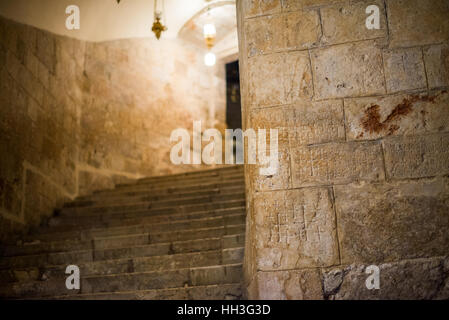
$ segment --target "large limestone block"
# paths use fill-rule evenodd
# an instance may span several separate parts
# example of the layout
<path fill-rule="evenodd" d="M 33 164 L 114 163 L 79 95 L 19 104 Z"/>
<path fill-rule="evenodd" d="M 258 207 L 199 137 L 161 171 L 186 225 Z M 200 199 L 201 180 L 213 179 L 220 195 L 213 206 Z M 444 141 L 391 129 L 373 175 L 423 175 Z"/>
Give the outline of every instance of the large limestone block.
<path fill-rule="evenodd" d="M 249 57 L 259 54 L 269 53 L 283 48 L 285 43 L 284 36 L 284 18 L 279 15 L 275 16 L 263 16 L 245 21 L 245 36 L 247 43 L 247 53 Z"/>
<path fill-rule="evenodd" d="M 363 180 L 376 181 L 384 179 L 384 170 L 381 147 L 378 142 L 368 142 L 364 143 L 332 143 L 309 146 L 300 146 L 292 149 L 292 171 L 293 187 L 298 187 L 348 183 L 355 181 Z"/>
<path fill-rule="evenodd" d="M 449 173 L 449 133 L 422 136 L 391 138 L 384 140 L 385 160 L 387 176 L 394 179 L 428 177 L 447 174 Z"/>
<path fill-rule="evenodd" d="M 282 31 L 285 35 L 285 44 L 284 48 L 290 50 L 299 50 L 317 46 L 321 36 L 321 26 L 318 10 L 305 10 L 285 14 L 285 27 Z"/>
<path fill-rule="evenodd" d="M 356 41 L 374 39 L 388 36 L 387 35 L 387 26 L 383 1 L 378 0 L 374 1 L 366 1 L 351 3 L 343 3 L 339 5 L 332 6 L 321 9 L 321 16 L 323 27 L 323 33 L 322 44 L 335 44 Z M 366 13 L 366 8 L 370 5 L 377 5 L 380 10 L 380 29 L 368 29 L 366 26 L 366 20 L 368 16 Z"/>
<path fill-rule="evenodd" d="M 364 272 L 368 266 L 355 264 L 342 268 L 332 269 L 324 272 L 323 279 L 325 297 L 332 300 L 357 300 L 400 299 L 409 300 L 448 299 L 448 280 L 445 281 L 447 269 L 444 264 L 444 259 L 438 258 L 431 259 L 420 259 L 390 263 L 381 264 L 378 266 L 380 270 L 380 289 L 367 290 L 365 282 L 369 275 Z M 446 257 L 446 265 L 448 260 Z"/>
<path fill-rule="evenodd" d="M 384 77 L 382 63 L 382 52 L 375 41 L 360 42 L 329 47 L 322 49 L 315 49 L 311 51 L 312 66 L 314 77 L 315 99 L 325 99 L 355 96 L 364 96 L 385 93 Z"/>
<path fill-rule="evenodd" d="M 265 107 L 292 103 L 298 100 L 311 98 L 313 94 L 312 78 L 310 66 L 309 56 L 307 52 L 293 52 L 289 53 L 278 53 L 267 55 L 254 57 L 248 60 L 249 78 L 249 100 L 252 107 Z"/>
<path fill-rule="evenodd" d="M 314 46 L 318 44 L 321 33 L 320 21 L 318 11 L 314 10 L 307 10 L 287 13 L 278 15 L 271 15 L 248 19 L 244 22 L 245 28 L 245 39 L 247 42 L 247 54 L 250 58 L 255 55 L 262 54 L 290 49 L 305 49 Z"/>
<path fill-rule="evenodd" d="M 421 133 L 430 132 L 449 131 L 449 93 L 438 91 L 429 95 L 425 94 L 396 95 L 379 97 L 359 98 L 345 100 L 345 111 L 347 136 L 348 140 L 357 140 L 376 139 L 387 136 L 396 135 L 415 135 Z"/>
<path fill-rule="evenodd" d="M 446 86 L 449 86 L 449 45 L 437 45 L 428 47 L 424 49 L 424 59 L 427 72 L 428 82 L 430 88 L 434 88 Z"/>
<path fill-rule="evenodd" d="M 317 269 L 312 269 L 310 270 L 295 270 L 287 271 L 265 272 L 258 272 L 256 278 L 258 286 L 257 295 L 257 299 L 268 300 L 323 300 L 323 292 L 321 282 L 320 271 Z M 256 297 L 250 297 L 253 299 Z"/>
<path fill-rule="evenodd" d="M 336 234 L 335 216 L 331 192 L 328 188 L 312 188 L 296 190 L 268 192 L 256 194 L 254 200 L 254 210 L 256 262 L 258 270 L 281 270 L 308 267 L 333 265 L 338 262 L 339 258 Z"/>
<path fill-rule="evenodd" d="M 384 52 L 384 61 L 387 90 L 389 93 L 407 90 L 422 89 L 427 87 L 425 71 L 422 50 L 419 48 L 409 48 L 407 49 L 402 49 L 388 50 Z"/>
<path fill-rule="evenodd" d="M 316 144 L 321 143 L 341 141 L 345 141 L 345 135 L 343 109 L 343 100 L 328 100 L 330 101 L 313 102 L 303 101 L 299 101 L 286 109 L 286 118 L 288 121 L 289 139 L 291 147 L 302 145 Z"/>
<path fill-rule="evenodd" d="M 407 47 L 430 44 L 437 44 L 449 40 L 449 2 L 446 0 L 386 0 L 389 20 L 390 42 L 390 47 Z"/>
<path fill-rule="evenodd" d="M 449 179 L 440 179 L 439 180 L 411 181 L 397 183 L 369 184 L 335 186 L 335 198 L 342 263 L 351 263 L 356 262 L 373 263 L 397 261 L 403 259 L 429 257 L 448 254 L 449 250 L 449 208 L 448 204 L 449 194 Z"/>

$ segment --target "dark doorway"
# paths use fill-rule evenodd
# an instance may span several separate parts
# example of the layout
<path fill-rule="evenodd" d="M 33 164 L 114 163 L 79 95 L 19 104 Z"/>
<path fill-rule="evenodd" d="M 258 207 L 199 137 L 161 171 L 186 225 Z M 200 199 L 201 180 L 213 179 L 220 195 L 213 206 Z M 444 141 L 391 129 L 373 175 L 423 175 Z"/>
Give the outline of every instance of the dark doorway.
<path fill-rule="evenodd" d="M 229 129 L 240 129 L 242 126 L 241 103 L 240 94 L 239 71 L 239 67 L 238 60 L 230 63 L 226 64 L 226 84 L 227 88 L 226 97 L 227 104 L 226 109 L 226 122 Z"/>

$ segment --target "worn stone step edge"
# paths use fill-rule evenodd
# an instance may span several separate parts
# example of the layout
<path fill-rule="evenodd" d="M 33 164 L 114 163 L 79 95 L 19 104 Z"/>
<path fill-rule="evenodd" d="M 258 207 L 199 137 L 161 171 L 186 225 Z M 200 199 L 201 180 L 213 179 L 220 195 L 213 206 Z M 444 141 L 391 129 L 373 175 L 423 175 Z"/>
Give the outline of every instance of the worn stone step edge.
<path fill-rule="evenodd" d="M 94 248 L 90 241 L 90 248 L 81 250 L 69 249 L 63 251 L 28 254 L 29 255 L 5 256 L 0 259 L 0 269 L 23 268 L 30 266 L 37 267 L 42 267 L 46 265 L 73 264 L 77 263 L 99 261 L 123 258 L 145 257 L 170 254 L 194 252 L 234 248 L 239 247 L 244 245 L 245 233 L 237 233 L 235 234 L 225 235 L 218 237 L 212 237 L 189 240 L 161 242 L 157 243 L 101 249 Z"/>
<path fill-rule="evenodd" d="M 135 219 L 143 219 L 153 221 L 165 217 L 166 221 L 175 220 L 181 216 L 191 216 L 212 213 L 222 212 L 228 210 L 238 210 L 241 208 L 245 208 L 246 202 L 242 200 L 235 201 L 225 202 L 227 204 L 225 207 L 211 208 L 200 208 L 196 210 L 186 210 L 182 207 L 177 209 L 177 212 L 172 210 L 172 208 L 168 210 L 160 210 L 151 212 L 145 211 L 140 211 L 120 213 L 99 214 L 81 215 L 56 215 L 49 219 L 49 223 L 58 221 L 59 224 L 75 222 L 81 224 L 85 222 L 94 221 L 106 223 L 113 223 L 120 220 L 125 221 Z"/>
<path fill-rule="evenodd" d="M 90 217 L 101 216 L 105 219 L 110 218 L 126 218 L 140 216 L 148 216 L 164 214 L 171 215 L 169 214 L 188 213 L 192 213 L 202 211 L 207 211 L 227 208 L 239 206 L 244 206 L 246 200 L 244 196 L 239 199 L 236 199 L 213 202 L 208 202 L 197 204 L 191 204 L 170 206 L 152 209 L 131 211 L 129 210 L 113 212 L 90 212 L 86 213 L 80 212 L 61 212 L 58 216 L 65 217 L 63 216 L 77 217 L 88 216 Z"/>
<path fill-rule="evenodd" d="M 202 170 L 180 173 L 167 175 L 157 176 L 141 178 L 136 180 L 137 183 L 141 182 L 152 181 L 158 181 L 159 179 L 174 178 L 181 178 L 190 176 L 203 175 L 208 175 L 217 173 L 222 174 L 232 173 L 235 172 L 239 172 L 243 173 L 244 171 L 244 167 L 245 166 L 241 165 L 234 166 L 236 165 L 233 166 Z"/>
<path fill-rule="evenodd" d="M 122 187 L 118 188 L 98 190 L 93 192 L 92 195 L 104 195 L 119 194 L 135 192 L 147 192 L 160 193 L 164 192 L 168 193 L 174 190 L 182 189 L 187 190 L 188 188 L 193 189 L 199 190 L 205 185 L 209 185 L 214 184 L 219 186 L 228 184 L 233 183 L 244 184 L 244 176 L 237 176 L 227 179 L 222 180 L 214 179 L 207 179 L 192 181 L 180 181 L 175 183 L 165 184 L 149 185 L 141 184 L 139 185 L 135 184 L 131 184 L 126 187 Z"/>
<path fill-rule="evenodd" d="M 108 249 L 125 248 L 133 246 L 142 245 L 173 242 L 176 241 L 183 241 L 221 237 L 227 235 L 241 234 L 245 232 L 245 224 L 240 224 L 210 228 L 200 228 L 174 232 L 165 232 L 122 235 L 103 237 L 97 237 L 91 240 L 72 239 L 65 241 L 60 240 L 41 242 L 36 244 L 34 248 L 29 246 L 23 246 L 28 248 L 24 250 L 18 249 L 15 251 L 11 247 L 5 254 L 14 254 L 25 255 L 22 253 L 28 253 L 33 254 L 37 252 L 65 252 L 69 250 L 74 250 L 87 247 L 95 250 Z"/>
<path fill-rule="evenodd" d="M 69 248 L 69 250 L 84 248 L 87 246 L 91 249 L 110 249 L 124 247 L 129 247 L 135 245 L 141 245 L 172 242 L 175 241 L 183 241 L 220 237 L 226 235 L 230 235 L 239 234 L 245 232 L 245 224 L 232 225 L 204 228 L 200 228 L 188 229 L 180 231 L 171 231 L 148 233 L 134 233 L 122 235 L 104 236 L 98 236 L 87 240 L 76 238 L 67 240 L 57 239 L 44 239 L 34 244 L 28 244 L 21 246 L 11 246 L 3 247 L 3 257 L 34 254 L 37 252 L 47 253 L 52 252 L 66 252 L 65 248 Z"/>
<path fill-rule="evenodd" d="M 214 188 L 211 190 L 205 190 L 191 191 L 182 193 L 174 194 L 148 195 L 126 196 L 119 196 L 109 197 L 102 199 L 95 199 L 75 200 L 64 204 L 64 208 L 80 207 L 85 207 L 94 206 L 99 203 L 106 205 L 113 205 L 130 203 L 139 202 L 154 201 L 158 201 L 170 199 L 181 199 L 190 198 L 194 196 L 204 196 L 226 194 L 232 193 L 245 192 L 245 186 L 234 185 L 227 186 L 223 188 Z"/>
<path fill-rule="evenodd" d="M 163 180 L 155 182 L 147 182 L 135 183 L 123 184 L 115 185 L 114 190 L 118 190 L 122 191 L 130 189 L 139 188 L 152 190 L 157 189 L 164 187 L 176 186 L 180 184 L 192 186 L 204 183 L 214 183 L 227 182 L 235 180 L 244 180 L 244 173 L 234 173 L 234 174 L 222 176 L 221 175 L 213 176 L 207 176 L 187 178 L 168 180 Z M 101 190 L 97 191 L 101 193 Z"/>
<path fill-rule="evenodd" d="M 230 248 L 183 253 L 168 254 L 145 257 L 123 258 L 102 260 L 89 262 L 84 262 L 78 265 L 81 275 L 86 276 L 140 272 L 172 270 L 188 268 L 211 266 L 226 264 L 234 264 L 243 262 L 243 257 L 244 247 L 237 247 L 235 248 Z M 16 267 L 0 270 L 0 284 L 15 282 L 36 281 L 47 279 L 63 278 L 67 277 L 65 270 L 67 265 L 61 264 L 59 265 L 48 265 L 40 267 Z"/>
<path fill-rule="evenodd" d="M 122 226 L 92 228 L 86 227 L 68 230 L 60 230 L 55 227 L 42 228 L 37 231 L 25 236 L 24 240 L 28 242 L 32 242 L 36 240 L 55 239 L 70 239 L 90 240 L 96 237 L 129 235 L 132 234 L 141 233 L 164 232 L 164 230 L 177 231 L 208 228 L 231 225 L 241 224 L 245 223 L 246 213 L 230 215 L 181 220 L 173 222 L 150 223 Z"/>
<path fill-rule="evenodd" d="M 222 180 L 231 179 L 237 177 L 244 177 L 244 170 L 234 170 L 236 171 L 220 172 L 209 174 L 199 174 L 195 175 L 178 177 L 164 176 L 159 179 L 151 180 L 147 180 L 143 179 L 135 181 L 124 183 L 120 183 L 115 186 L 118 188 L 126 187 L 132 185 L 146 185 L 150 186 L 154 185 L 175 183 L 185 181 L 217 180 Z"/>
<path fill-rule="evenodd" d="M 45 281 L 39 281 L 21 282 L 6 284 L 0 287 L 0 297 L 12 298 L 62 295 L 66 294 L 71 295 L 82 293 L 91 293 L 110 292 L 115 290 L 128 291 L 155 289 L 162 289 L 185 286 L 201 286 L 218 284 L 241 283 L 243 274 L 242 267 L 242 263 L 237 264 L 232 264 L 190 268 L 184 268 L 167 271 L 138 272 L 95 276 L 80 277 L 81 286 L 79 290 L 68 290 L 65 286 L 65 279 L 56 279 Z"/>
<path fill-rule="evenodd" d="M 171 222 L 173 223 L 184 220 L 193 220 L 197 219 L 218 217 L 221 216 L 226 217 L 230 215 L 245 214 L 246 207 L 242 206 L 212 210 L 201 211 L 194 213 L 181 213 L 168 215 L 164 214 L 142 217 L 134 217 L 118 219 L 94 219 L 94 217 L 74 217 L 66 216 L 62 217 L 56 216 L 49 219 L 46 226 L 42 226 L 32 232 L 38 232 L 42 228 L 52 227 L 60 229 L 62 231 L 84 229 L 92 227 L 100 228 L 104 228 L 122 226 L 128 226 L 144 224 L 155 224 Z"/>
<path fill-rule="evenodd" d="M 134 211 L 161 208 L 166 208 L 185 205 L 206 203 L 215 202 L 221 202 L 229 200 L 245 199 L 245 191 L 239 190 L 240 191 L 214 195 L 195 196 L 182 199 L 173 199 L 149 201 L 134 202 L 111 205 L 107 205 L 103 204 L 94 206 L 74 207 L 65 207 L 60 210 L 60 214 L 65 215 L 65 214 L 82 213 L 87 214 L 101 212 L 105 213 L 110 212 L 115 212 Z"/>
<path fill-rule="evenodd" d="M 149 190 L 141 190 L 126 192 L 118 192 L 113 189 L 102 190 L 102 193 L 98 192 L 94 192 L 91 194 L 77 197 L 75 200 L 99 200 L 112 197 L 132 197 L 151 194 L 155 196 L 164 195 L 169 195 L 176 194 L 182 192 L 188 192 L 197 191 L 214 188 L 223 188 L 232 187 L 238 185 L 244 186 L 244 180 L 240 179 L 232 181 L 217 183 L 204 183 L 193 186 L 186 186 L 182 185 L 175 187 L 163 187 L 159 189 Z"/>
<path fill-rule="evenodd" d="M 28 298 L 31 300 L 37 299 L 50 300 L 240 300 L 243 296 L 242 291 L 242 287 L 240 283 L 234 283 L 230 284 L 226 284 L 202 286 L 180 287 L 161 289 L 146 290 L 102 293 L 56 296 L 50 297 Z"/>

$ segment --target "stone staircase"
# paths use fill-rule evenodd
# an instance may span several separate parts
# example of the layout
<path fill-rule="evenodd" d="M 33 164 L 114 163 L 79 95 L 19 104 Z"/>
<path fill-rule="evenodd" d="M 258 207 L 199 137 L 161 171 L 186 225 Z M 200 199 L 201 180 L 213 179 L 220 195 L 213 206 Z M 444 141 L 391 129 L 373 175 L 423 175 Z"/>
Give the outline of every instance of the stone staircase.
<path fill-rule="evenodd" d="M 118 185 L 115 189 L 96 192 L 89 196 L 80 197 L 64 206 L 46 225 L 28 235 L 20 243 L 2 246 L 0 262 L 0 298 L 7 299 L 241 299 L 242 266 L 245 234 L 245 191 L 242 165 L 223 168 L 168 176 L 141 179 L 134 183 Z M 65 272 L 67 265 L 78 265 L 81 276 L 80 290 L 67 290 L 65 283 L 68 276 Z"/>

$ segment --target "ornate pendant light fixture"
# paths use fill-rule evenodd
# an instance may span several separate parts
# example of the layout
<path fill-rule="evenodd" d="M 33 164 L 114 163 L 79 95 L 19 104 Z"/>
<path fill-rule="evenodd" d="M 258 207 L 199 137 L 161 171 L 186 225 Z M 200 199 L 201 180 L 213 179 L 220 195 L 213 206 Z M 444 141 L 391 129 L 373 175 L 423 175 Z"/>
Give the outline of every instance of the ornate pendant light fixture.
<path fill-rule="evenodd" d="M 204 24 L 203 29 L 203 35 L 209 52 L 205 55 L 204 59 L 206 65 L 209 66 L 214 66 L 216 62 L 216 57 L 214 53 L 211 50 L 215 43 L 216 35 L 216 29 L 214 24 L 213 23 L 210 13 L 210 7 L 208 10 L 205 26 Z"/>
<path fill-rule="evenodd" d="M 167 27 L 162 24 L 161 19 L 162 14 L 164 14 L 164 20 L 166 23 L 165 12 L 165 0 L 161 0 L 162 2 L 162 11 L 157 11 L 157 0 L 154 0 L 154 17 L 155 21 L 154 22 L 151 30 L 155 33 L 157 39 L 159 40 L 162 32 L 167 30 Z"/>

